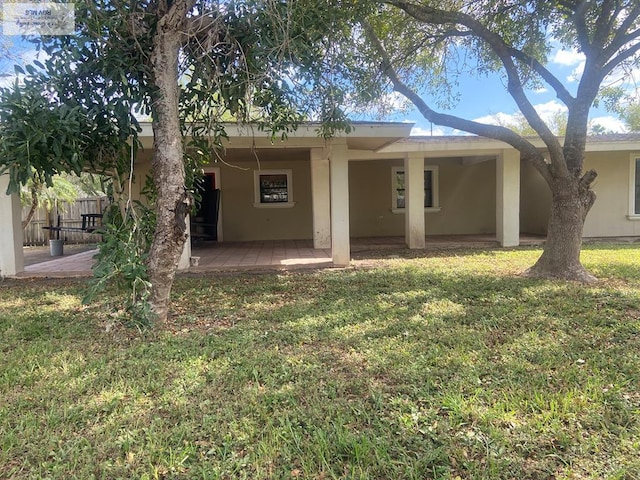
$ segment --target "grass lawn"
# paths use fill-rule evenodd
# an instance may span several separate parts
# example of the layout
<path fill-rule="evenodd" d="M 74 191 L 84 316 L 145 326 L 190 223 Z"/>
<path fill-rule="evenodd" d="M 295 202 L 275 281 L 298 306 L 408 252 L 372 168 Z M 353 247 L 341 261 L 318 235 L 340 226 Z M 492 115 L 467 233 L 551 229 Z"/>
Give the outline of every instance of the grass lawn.
<path fill-rule="evenodd" d="M 541 254 L 535 249 L 442 252 L 425 258 L 380 258 L 374 267 L 313 272 L 242 274 L 179 278 L 175 285 L 172 323 L 144 334 L 113 322 L 120 300 L 110 296 L 91 306 L 80 305 L 85 286 L 82 280 L 0 281 L 0 478 L 23 479 L 132 479 L 429 479 L 640 479 L 640 247 L 600 245 L 584 247 L 583 263 L 602 280 L 591 286 L 528 279 L 517 276 Z"/>

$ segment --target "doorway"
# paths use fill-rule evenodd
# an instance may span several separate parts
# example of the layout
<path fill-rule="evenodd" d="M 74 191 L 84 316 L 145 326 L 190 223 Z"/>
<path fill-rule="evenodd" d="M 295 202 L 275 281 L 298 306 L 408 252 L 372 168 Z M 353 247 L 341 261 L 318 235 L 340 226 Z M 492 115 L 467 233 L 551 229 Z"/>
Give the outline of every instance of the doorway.
<path fill-rule="evenodd" d="M 219 241 L 220 197 L 220 190 L 218 180 L 219 172 L 206 172 L 199 191 L 201 196 L 200 203 L 198 209 L 191 219 L 191 238 L 195 241 Z"/>

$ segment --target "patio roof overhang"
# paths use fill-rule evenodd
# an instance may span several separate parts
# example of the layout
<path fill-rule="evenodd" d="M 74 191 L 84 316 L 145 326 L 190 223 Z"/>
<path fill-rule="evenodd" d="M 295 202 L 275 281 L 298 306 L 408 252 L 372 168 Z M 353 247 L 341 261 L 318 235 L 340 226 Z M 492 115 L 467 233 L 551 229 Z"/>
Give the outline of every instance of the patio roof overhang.
<path fill-rule="evenodd" d="M 265 149 L 274 148 L 284 149 L 291 148 L 322 148 L 327 145 L 327 141 L 319 135 L 319 123 L 303 123 L 295 130 L 288 133 L 285 139 L 277 137 L 273 141 L 269 132 L 261 131 L 254 125 L 242 125 L 229 123 L 225 125 L 225 130 L 229 138 L 224 144 L 226 148 L 232 149 L 241 148 L 261 148 Z M 335 139 L 346 144 L 349 149 L 376 152 L 398 141 L 409 137 L 413 124 L 396 122 L 352 122 L 352 131 L 348 133 L 340 132 L 336 135 Z M 151 122 L 141 122 L 142 131 L 138 136 L 145 148 L 153 148 L 153 134 Z"/>

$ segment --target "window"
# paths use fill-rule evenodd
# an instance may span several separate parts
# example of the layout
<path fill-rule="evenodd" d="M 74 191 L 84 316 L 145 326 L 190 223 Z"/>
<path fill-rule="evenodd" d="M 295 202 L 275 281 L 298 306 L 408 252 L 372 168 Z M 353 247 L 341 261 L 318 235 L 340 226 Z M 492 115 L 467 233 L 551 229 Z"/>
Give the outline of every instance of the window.
<path fill-rule="evenodd" d="M 438 168 L 434 166 L 424 168 L 424 205 L 425 211 L 440 211 L 438 192 Z M 392 170 L 393 196 L 392 211 L 395 213 L 403 212 L 405 207 L 405 175 L 403 167 L 394 167 Z"/>
<path fill-rule="evenodd" d="M 263 170 L 259 171 L 254 171 L 254 207 L 288 208 L 294 206 L 292 190 L 292 174 L 291 170 Z"/>
<path fill-rule="evenodd" d="M 633 219 L 640 219 L 640 157 L 632 157 L 630 161 L 630 187 L 629 210 L 629 214 L 628 218 Z"/>

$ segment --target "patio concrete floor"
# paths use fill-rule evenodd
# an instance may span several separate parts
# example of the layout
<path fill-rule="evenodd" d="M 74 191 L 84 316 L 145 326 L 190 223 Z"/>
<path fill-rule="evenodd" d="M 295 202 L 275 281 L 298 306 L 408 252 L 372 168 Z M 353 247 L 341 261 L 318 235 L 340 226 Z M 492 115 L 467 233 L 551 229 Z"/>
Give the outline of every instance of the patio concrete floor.
<path fill-rule="evenodd" d="M 187 272 L 209 272 L 235 270 L 288 269 L 303 268 L 324 268 L 332 266 L 331 249 L 314 249 L 311 240 L 288 240 L 284 241 L 234 242 L 195 244 L 192 248 L 193 265 Z M 98 251 L 94 248 L 82 252 L 83 248 L 69 248 L 65 247 L 68 253 L 60 257 L 46 259 L 43 249 L 25 249 L 25 271 L 17 277 L 65 277 L 92 276 L 93 257 Z M 426 251 L 457 248 L 490 248 L 498 246 L 494 235 L 440 235 L 427 238 Z M 352 238 L 352 258 L 367 258 L 367 252 L 371 253 L 381 250 L 402 250 L 406 248 L 403 237 L 378 237 L 374 238 Z M 520 245 L 541 245 L 544 241 L 544 237 L 523 234 Z"/>

